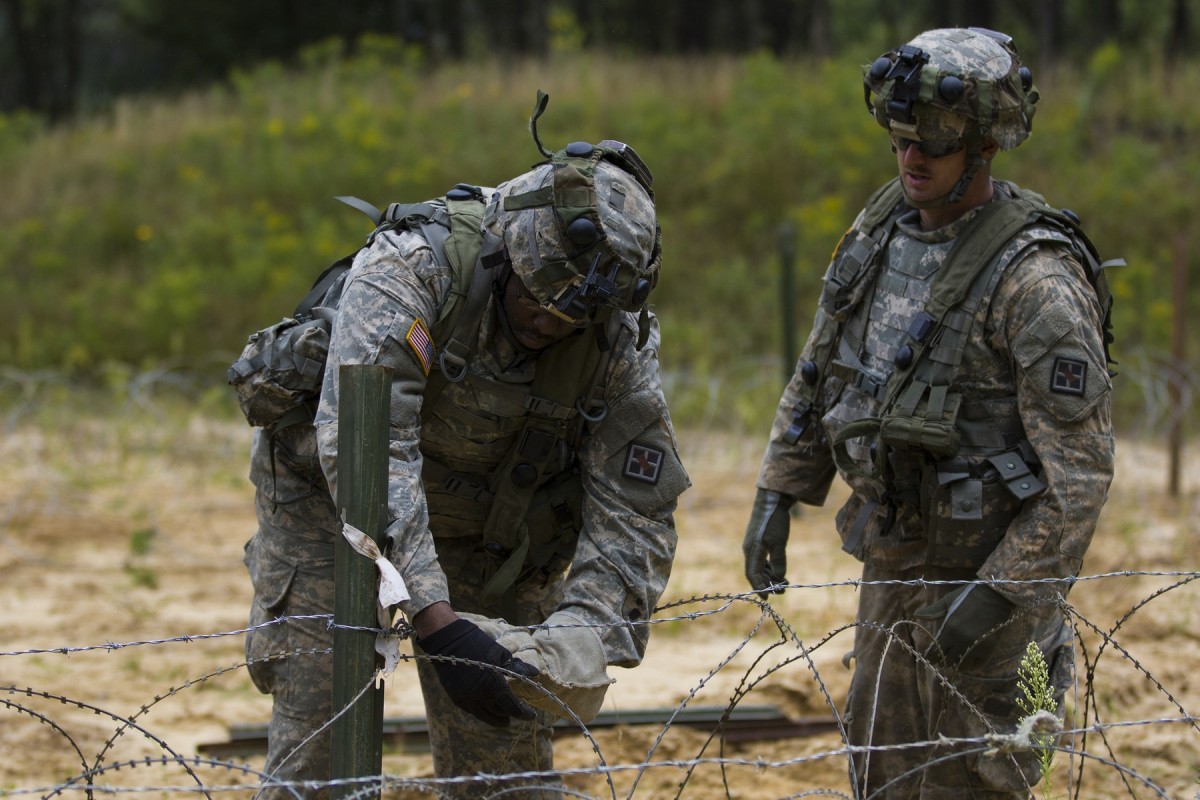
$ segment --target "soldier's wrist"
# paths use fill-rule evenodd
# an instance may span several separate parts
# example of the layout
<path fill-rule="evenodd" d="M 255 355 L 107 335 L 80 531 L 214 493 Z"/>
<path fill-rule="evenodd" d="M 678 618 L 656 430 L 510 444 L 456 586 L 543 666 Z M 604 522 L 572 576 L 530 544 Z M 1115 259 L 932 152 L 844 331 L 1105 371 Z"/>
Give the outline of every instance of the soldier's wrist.
<path fill-rule="evenodd" d="M 439 601 L 430 605 L 413 615 L 411 622 L 417 638 L 426 639 L 437 631 L 456 621 L 459 618 L 447 601 Z"/>

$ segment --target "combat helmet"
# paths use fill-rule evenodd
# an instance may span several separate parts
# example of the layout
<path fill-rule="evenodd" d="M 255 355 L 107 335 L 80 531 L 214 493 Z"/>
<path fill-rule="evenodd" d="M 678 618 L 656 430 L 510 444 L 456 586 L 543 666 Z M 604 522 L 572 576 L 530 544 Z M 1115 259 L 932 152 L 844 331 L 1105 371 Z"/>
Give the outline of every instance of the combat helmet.
<path fill-rule="evenodd" d="M 959 198 L 982 161 L 978 154 L 987 140 L 993 140 L 1003 151 L 1015 148 L 1029 136 L 1038 96 L 1031 70 L 1021 62 L 1011 37 L 995 31 L 977 27 L 936 29 L 921 34 L 910 42 L 884 54 L 864 69 L 864 96 L 867 107 L 878 124 L 896 136 L 919 142 L 961 140 L 968 152 L 967 170 L 945 202 L 954 202 Z"/>
<path fill-rule="evenodd" d="M 577 141 L 556 152 L 546 150 L 537 135 L 536 122 L 548 103 L 548 96 L 540 91 L 529 123 L 535 142 L 546 160 L 525 173 L 499 185 L 485 216 L 484 228 L 503 241 L 506 263 L 545 309 L 577 326 L 605 321 L 613 309 L 641 312 L 642 345 L 648 328 L 647 297 L 657 283 L 661 265 L 661 231 L 657 223 L 650 171 L 631 146 L 608 138 L 596 144 Z"/>

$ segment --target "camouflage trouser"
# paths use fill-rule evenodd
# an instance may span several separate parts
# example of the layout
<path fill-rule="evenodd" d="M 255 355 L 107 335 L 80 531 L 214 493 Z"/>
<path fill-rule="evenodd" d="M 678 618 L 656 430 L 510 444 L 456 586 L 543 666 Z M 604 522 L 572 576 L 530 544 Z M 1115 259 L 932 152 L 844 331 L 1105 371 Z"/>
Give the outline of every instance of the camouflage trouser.
<path fill-rule="evenodd" d="M 272 554 L 262 531 L 246 545 L 245 563 L 256 588 L 246 645 L 250 674 L 258 690 L 272 695 L 273 703 L 268 733 L 268 754 L 264 771 L 281 782 L 326 781 L 330 778 L 330 721 L 332 707 L 333 637 L 328 618 L 302 619 L 266 624 L 278 618 L 333 614 L 334 592 L 331 544 L 328 558 L 309 563 L 304 570 L 295 569 Z M 259 796 L 268 800 L 295 796 L 285 788 L 265 789 Z M 328 798 L 328 791 L 299 791 L 303 798 Z"/>
<path fill-rule="evenodd" d="M 439 778 L 493 774 L 549 773 L 553 771 L 552 725 L 555 717 L 540 711 L 532 722 L 513 721 L 508 728 L 494 728 L 457 708 L 443 691 L 431 663 L 422 659 L 417 665 L 425 704 L 436 773 Z M 438 539 L 437 546 L 439 560 L 449 580 L 452 607 L 457 611 L 505 618 L 512 624 L 535 624 L 549 617 L 562 594 L 562 573 L 555 571 L 538 571 L 535 575 L 524 577 L 515 590 L 506 613 L 499 608 L 484 606 L 480 595 L 485 579 L 496 567 L 496 559 L 482 550 L 475 539 Z M 541 775 L 438 786 L 442 797 L 458 799 L 489 797 L 503 789 L 502 797 L 517 800 L 560 800 L 563 786 L 556 775 Z"/>
<path fill-rule="evenodd" d="M 1018 612 L 1009 623 L 968 652 L 958 668 L 933 669 L 913 657 L 913 652 L 924 653 L 932 641 L 929 631 L 912 621 L 913 612 L 958 588 L 954 585 L 924 586 L 889 584 L 861 586 L 854 651 L 855 670 L 847 702 L 845 723 L 849 745 L 875 749 L 851 754 L 850 767 L 858 798 L 941 800 L 1026 798 L 1039 777 L 1035 754 L 1029 751 L 1013 754 L 985 753 L 986 746 L 976 744 L 893 747 L 910 743 L 979 737 L 992 732 L 1011 733 L 1024 715 L 1016 704 L 1018 668 L 1029 642 L 1037 641 L 1046 660 L 1061 715 L 1064 694 L 1073 681 L 1073 636 L 1059 609 L 1052 607 Z M 912 580 L 972 580 L 973 570 L 927 568 L 900 572 L 867 566 L 863 569 L 863 581 Z"/>
<path fill-rule="evenodd" d="M 333 632 L 324 618 L 265 625 L 247 635 L 247 657 L 256 687 L 274 697 L 265 771 L 281 782 L 326 781 L 330 779 L 330 734 Z M 495 728 L 462 711 L 445 695 L 430 663 L 421 659 L 417 669 L 423 693 L 436 775 L 442 778 L 488 774 L 550 772 L 553 768 L 551 729 L 554 717 L 540 713 L 534 722 L 513 722 L 509 728 Z M 270 524 L 262 524 L 259 533 L 247 544 L 245 562 L 256 591 L 250 618 L 251 628 L 285 616 L 332 615 L 334 608 L 333 543 L 294 538 Z M 495 559 L 477 546 L 477 540 L 451 539 L 438 541 L 439 559 L 449 579 L 452 605 L 458 611 L 500 616 L 501 609 L 484 607 L 479 596 L 486 575 L 495 568 Z M 443 798 L 474 798 L 509 787 L 503 797 L 518 800 L 556 800 L 561 797 L 561 781 L 552 775 L 508 780 L 462 782 L 437 787 Z M 542 621 L 552 612 L 562 593 L 562 574 L 541 572 L 522 580 L 512 598 L 514 623 L 530 624 Z M 263 790 L 263 800 L 293 797 L 285 788 Z M 330 795 L 301 789 L 301 796 L 321 799 Z M 290 566 L 288 562 L 305 564 L 303 570 Z M 525 791 L 515 791 L 518 786 L 532 787 Z M 286 658 L 269 658 L 276 654 L 287 654 Z"/>

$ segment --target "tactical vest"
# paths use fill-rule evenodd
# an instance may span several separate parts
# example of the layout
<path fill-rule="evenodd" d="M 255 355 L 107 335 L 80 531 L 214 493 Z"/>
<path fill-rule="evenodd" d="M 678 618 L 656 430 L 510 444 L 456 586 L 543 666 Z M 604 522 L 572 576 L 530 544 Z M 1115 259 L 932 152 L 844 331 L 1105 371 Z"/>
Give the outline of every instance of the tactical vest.
<path fill-rule="evenodd" d="M 917 529 L 929 550 L 927 561 L 948 566 L 976 566 L 992 550 L 1024 500 L 1045 490 L 1038 462 L 1019 422 L 1016 397 L 990 399 L 989 409 L 975 408 L 954 386 L 977 313 L 993 293 L 1009 262 L 1001 256 L 1014 236 L 1028 230 L 1031 242 L 1052 241 L 1068 245 L 1083 263 L 1100 300 L 1106 357 L 1111 340 L 1111 298 L 1098 256 L 1073 215 L 1050 208 L 1041 196 L 1000 181 L 995 200 L 979 210 L 956 238 L 928 288 L 928 299 L 897 338 L 891 370 L 869 369 L 862 362 L 867 314 L 855 312 L 870 293 L 890 290 L 879 285 L 882 259 L 897 220 L 908 210 L 897 178 L 876 192 L 865 207 L 861 223 L 846 234 L 835 251 L 820 302 L 824 320 L 818 320 L 808 360 L 800 365 L 799 395 L 784 442 L 794 444 L 826 414 L 820 403 L 829 377 L 841 381 L 841 390 L 863 394 L 860 406 L 874 411 L 858 420 L 842 420 L 829 440 L 836 464 L 860 496 L 843 533 L 845 550 L 861 557 L 868 528 L 887 534 L 893 527 Z M 1009 410 L 996 414 L 997 405 Z"/>
<path fill-rule="evenodd" d="M 573 467 L 584 424 L 604 419 L 603 380 L 616 337 L 622 330 L 618 316 L 557 344 L 538 356 L 531 383 L 512 384 L 494 380 L 482 370 L 471 371 L 497 265 L 505 259 L 502 250 L 483 226 L 485 199 L 480 188 L 460 184 L 443 198 L 416 204 L 391 204 L 384 212 L 357 198 L 337 198 L 368 215 L 377 225 L 366 246 L 384 231 L 419 230 L 429 244 L 437 264 L 453 268 L 450 293 L 430 331 L 437 356 L 429 374 L 422 402 L 422 477 L 435 530 L 452 534 L 456 518 L 483 532 L 484 547 L 499 563 L 484 589 L 489 602 L 502 599 L 523 570 L 545 565 L 557 554 L 569 556 L 582 523 L 582 486 Z M 253 421 L 269 434 L 313 419 L 327 350 L 329 325 L 354 255 L 334 263 L 318 279 L 286 325 L 308 331 L 303 340 L 322 342 L 303 358 L 288 358 L 306 377 L 313 395 L 281 414 L 276 408 Z M 231 379 L 261 372 L 264 361 L 278 364 L 279 356 L 247 353 L 230 369 Z M 491 407 L 480 414 L 479 399 L 487 398 Z"/>
<path fill-rule="evenodd" d="M 603 420 L 602 381 L 609 351 L 601 355 L 592 331 L 581 331 L 538 356 L 529 382 L 505 382 L 490 375 L 484 355 L 470 360 L 461 379 L 446 382 L 422 407 L 422 475 L 434 536 L 440 538 L 483 535 L 482 547 L 495 558 L 495 572 L 485 576 L 484 602 L 496 600 L 525 570 L 546 565 L 556 557 L 564 565 L 574 551 L 575 538 L 582 525 L 582 487 L 576 456 L 585 423 Z"/>

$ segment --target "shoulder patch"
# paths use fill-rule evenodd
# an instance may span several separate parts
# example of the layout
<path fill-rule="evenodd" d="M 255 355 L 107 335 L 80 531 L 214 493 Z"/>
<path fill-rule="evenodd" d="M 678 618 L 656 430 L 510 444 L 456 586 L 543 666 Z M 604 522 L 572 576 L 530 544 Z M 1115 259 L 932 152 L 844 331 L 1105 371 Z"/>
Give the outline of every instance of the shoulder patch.
<path fill-rule="evenodd" d="M 1056 393 L 1077 396 L 1084 396 L 1086 392 L 1088 365 L 1087 361 L 1070 357 L 1058 356 L 1054 361 L 1051 373 L 1049 390 Z"/>
<path fill-rule="evenodd" d="M 418 317 L 411 326 L 405 338 L 423 369 L 424 373 L 427 377 L 432 366 L 434 351 L 433 341 L 427 328 L 422 319 Z"/>
<path fill-rule="evenodd" d="M 623 476 L 653 485 L 658 483 L 666 456 L 663 451 L 657 448 L 634 442 L 629 447 L 626 455 Z"/>
<path fill-rule="evenodd" d="M 1097 336 L 1086 326 L 1081 327 L 1077 321 L 1080 315 L 1064 302 L 1055 300 L 1041 310 L 1012 343 L 1012 354 L 1024 374 L 1029 386 L 1045 408 L 1057 419 L 1066 422 L 1078 421 L 1091 412 L 1111 390 L 1111 380 L 1104 367 L 1103 352 Z"/>

